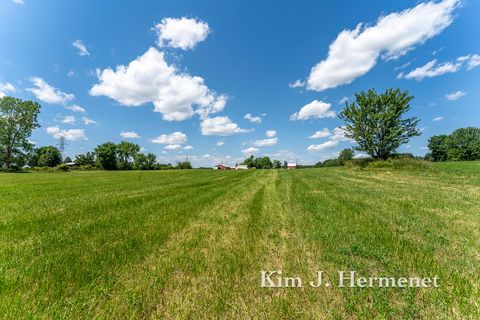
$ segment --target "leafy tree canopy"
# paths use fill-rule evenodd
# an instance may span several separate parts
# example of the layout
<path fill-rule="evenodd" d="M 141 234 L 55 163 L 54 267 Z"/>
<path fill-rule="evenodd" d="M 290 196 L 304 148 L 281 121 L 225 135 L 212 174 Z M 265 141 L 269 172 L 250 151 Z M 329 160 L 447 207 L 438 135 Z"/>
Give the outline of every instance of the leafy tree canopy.
<path fill-rule="evenodd" d="M 356 93 L 356 102 L 350 103 L 347 102 L 339 117 L 345 121 L 345 127 L 346 137 L 354 139 L 358 145 L 357 150 L 364 151 L 368 153 L 373 159 L 387 159 L 402 144 L 408 142 L 411 137 L 420 135 L 419 131 L 416 127 L 419 121 L 416 117 L 404 119 L 403 115 L 410 110 L 410 101 L 414 98 L 408 95 L 408 91 L 389 89 L 382 94 L 377 94 L 375 90 L 371 89 L 367 92 Z"/>
<path fill-rule="evenodd" d="M 0 166 L 8 170 L 14 166 L 18 168 L 25 163 L 27 153 L 32 150 L 33 146 L 28 140 L 33 130 L 40 127 L 38 123 L 37 118 L 41 108 L 38 103 L 30 101 L 25 101 L 12 97 L 6 96 L 0 99 Z"/>

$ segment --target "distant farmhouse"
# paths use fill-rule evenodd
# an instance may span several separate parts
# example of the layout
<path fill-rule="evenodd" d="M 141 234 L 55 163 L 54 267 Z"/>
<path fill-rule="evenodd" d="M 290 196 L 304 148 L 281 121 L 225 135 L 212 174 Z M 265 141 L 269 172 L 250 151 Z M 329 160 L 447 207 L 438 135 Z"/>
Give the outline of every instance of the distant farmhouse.
<path fill-rule="evenodd" d="M 247 170 L 248 168 L 248 166 L 246 165 L 240 165 L 236 164 L 235 166 L 230 166 L 222 164 L 219 164 L 215 166 L 214 165 L 213 169 L 220 170 Z"/>
<path fill-rule="evenodd" d="M 287 169 L 296 169 L 297 165 L 296 163 L 288 163 L 287 165 Z"/>

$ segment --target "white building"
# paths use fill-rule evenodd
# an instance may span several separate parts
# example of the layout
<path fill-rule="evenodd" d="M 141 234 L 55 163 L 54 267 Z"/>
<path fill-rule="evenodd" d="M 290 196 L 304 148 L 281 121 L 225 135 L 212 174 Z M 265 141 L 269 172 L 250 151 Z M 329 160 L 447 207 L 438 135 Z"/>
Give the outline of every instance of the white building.
<path fill-rule="evenodd" d="M 287 169 L 296 169 L 297 165 L 296 163 L 288 163 L 287 165 Z"/>

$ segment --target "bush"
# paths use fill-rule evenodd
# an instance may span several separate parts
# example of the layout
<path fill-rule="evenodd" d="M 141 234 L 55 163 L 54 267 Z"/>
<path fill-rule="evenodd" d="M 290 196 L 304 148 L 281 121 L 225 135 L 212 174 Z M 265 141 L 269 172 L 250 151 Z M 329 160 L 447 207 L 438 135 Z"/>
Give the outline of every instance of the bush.
<path fill-rule="evenodd" d="M 60 164 L 56 166 L 55 169 L 57 171 L 67 172 L 70 171 L 70 167 L 68 165 L 64 164 Z"/>
<path fill-rule="evenodd" d="M 343 161 L 339 159 L 328 159 L 330 160 L 325 160 L 322 164 L 323 167 L 328 167 L 343 166 Z"/>
<path fill-rule="evenodd" d="M 354 159 L 343 162 L 346 167 L 355 168 L 353 167 L 363 168 L 367 167 L 369 164 L 370 163 L 374 161 L 373 159 L 369 158 L 361 158 L 357 159 Z"/>
<path fill-rule="evenodd" d="M 31 171 L 40 172 L 54 172 L 54 168 L 50 167 L 35 166 L 30 168 Z"/>
<path fill-rule="evenodd" d="M 415 159 L 407 158 L 400 158 L 398 159 L 390 159 L 383 161 L 373 161 L 368 163 L 368 168 L 381 168 L 402 169 L 431 169 L 431 163 L 424 160 Z"/>

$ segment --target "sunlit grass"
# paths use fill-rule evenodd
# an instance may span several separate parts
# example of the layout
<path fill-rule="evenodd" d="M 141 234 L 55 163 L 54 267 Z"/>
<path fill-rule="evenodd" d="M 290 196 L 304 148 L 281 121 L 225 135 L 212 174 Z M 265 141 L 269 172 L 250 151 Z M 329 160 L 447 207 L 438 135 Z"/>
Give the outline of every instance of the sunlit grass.
<path fill-rule="evenodd" d="M 436 164 L 432 170 L 413 170 L 330 168 L 303 170 L 269 170 L 220 172 L 211 170 L 132 172 L 92 172 L 0 174 L 0 316 L 4 318 L 227 318 L 402 318 L 479 318 L 480 274 L 480 163 L 448 163 Z M 385 275 L 398 276 L 440 276 L 440 288 L 413 288 L 292 288 L 288 289 L 260 288 L 260 270 L 282 270 L 286 273 L 307 278 L 317 270 L 323 270 L 334 278 L 338 270 L 354 270 L 365 276 Z"/>

